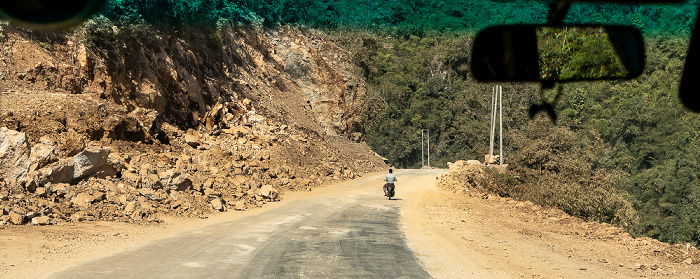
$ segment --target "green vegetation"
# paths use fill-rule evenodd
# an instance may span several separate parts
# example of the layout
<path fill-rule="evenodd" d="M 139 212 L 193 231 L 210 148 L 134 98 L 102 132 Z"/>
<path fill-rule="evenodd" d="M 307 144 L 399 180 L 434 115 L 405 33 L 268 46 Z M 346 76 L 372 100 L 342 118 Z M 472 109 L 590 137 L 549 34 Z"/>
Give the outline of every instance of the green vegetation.
<path fill-rule="evenodd" d="M 678 84 L 688 43 L 684 39 L 657 38 L 649 41 L 647 49 L 648 62 L 644 75 L 632 81 L 571 85 L 566 92 L 565 102 L 560 109 L 567 119 L 561 122 L 576 131 L 596 131 L 607 146 L 601 162 L 601 168 L 622 172 L 627 176 L 617 188 L 630 193 L 630 201 L 639 212 L 640 222 L 634 231 L 657 238 L 666 242 L 689 242 L 700 245 L 700 212 L 697 198 L 700 190 L 700 180 L 698 180 L 700 151 L 697 145 L 700 134 L 700 116 L 684 109 L 677 98 Z"/>
<path fill-rule="evenodd" d="M 518 1 L 496 2 L 489 0 L 388 0 L 384 1 L 364 0 L 348 0 L 344 1 L 332 0 L 321 1 L 303 0 L 249 0 L 243 1 L 221 0 L 112 0 L 103 13 L 110 20 L 144 21 L 150 24 L 174 26 L 187 25 L 207 25 L 212 26 L 224 21 L 259 24 L 274 26 L 281 24 L 299 24 L 317 28 L 331 29 L 349 27 L 373 30 L 397 29 L 417 35 L 427 30 L 443 31 L 476 31 L 489 26 L 501 24 L 545 23 L 548 8 L 546 1 Z M 672 34 L 687 35 L 694 22 L 698 0 L 691 0 L 681 6 L 673 5 L 624 5 L 578 4 L 572 6 L 566 22 L 575 23 L 595 23 L 633 25 L 648 34 Z"/>
<path fill-rule="evenodd" d="M 547 80 L 572 80 L 595 79 L 603 77 L 610 77 L 623 78 L 629 75 L 609 38 L 608 34 L 604 28 L 582 27 L 544 27 L 538 27 L 537 34 L 541 78 Z"/>
<path fill-rule="evenodd" d="M 683 109 L 676 94 L 689 34 L 697 12 L 698 0 L 678 6 L 598 5 L 574 5 L 566 20 L 571 23 L 633 24 L 647 35 L 647 64 L 644 74 L 636 80 L 566 84 L 558 107 L 559 120 L 555 126 L 542 115 L 531 121 L 526 114 L 530 105 L 539 102 L 537 84 L 504 84 L 505 157 L 513 171 L 508 175 L 494 174 L 489 189 L 501 195 L 531 200 L 542 205 L 555 206 L 581 218 L 615 223 L 638 235 L 647 235 L 669 243 L 688 242 L 700 245 L 700 147 L 700 117 Z M 154 28 L 178 28 L 190 25 L 201 25 L 212 31 L 226 22 L 271 26 L 293 24 L 328 30 L 351 51 L 369 86 L 365 119 L 367 140 L 373 149 L 400 167 L 419 167 L 421 160 L 421 130 L 430 129 L 432 165 L 444 167 L 448 161 L 463 159 L 481 159 L 488 150 L 489 109 L 493 84 L 476 83 L 469 74 L 471 40 L 476 30 L 496 24 L 545 23 L 546 2 L 513 1 L 509 2 L 438 0 L 336 1 L 281 0 L 266 1 L 258 0 L 235 1 L 219 0 L 113 0 L 101 16 L 80 31 L 99 40 L 99 32 L 117 32 L 105 27 L 108 22 L 142 27 L 118 29 L 121 34 Z M 568 61 L 568 68 L 587 67 L 586 61 Z M 579 40 L 581 48 L 590 49 L 589 41 Z M 610 70 L 590 67 L 593 71 Z"/>
<path fill-rule="evenodd" d="M 531 121 L 526 115 L 529 105 L 538 102 L 539 87 L 534 84 L 504 84 L 505 140 L 506 163 L 511 163 L 512 174 L 508 176 L 492 176 L 498 180 L 488 189 L 504 196 L 530 200 L 544 206 L 554 206 L 585 219 L 609 222 L 623 226 L 636 235 L 647 235 L 670 243 L 687 242 L 700 244 L 700 183 L 698 179 L 700 151 L 700 115 L 685 110 L 677 98 L 678 84 L 688 39 L 671 37 L 656 37 L 647 41 L 648 64 L 643 75 L 636 80 L 565 84 L 561 101 L 557 107 L 559 119 L 555 126 L 543 114 Z M 480 159 L 488 152 L 489 114 L 492 85 L 475 82 L 468 74 L 470 34 L 427 33 L 423 36 L 377 35 L 344 32 L 336 35 L 355 55 L 355 60 L 363 70 L 373 95 L 366 110 L 366 135 L 373 149 L 399 167 L 421 167 L 421 129 L 430 129 L 432 166 L 444 166 L 447 162 L 462 159 Z"/>

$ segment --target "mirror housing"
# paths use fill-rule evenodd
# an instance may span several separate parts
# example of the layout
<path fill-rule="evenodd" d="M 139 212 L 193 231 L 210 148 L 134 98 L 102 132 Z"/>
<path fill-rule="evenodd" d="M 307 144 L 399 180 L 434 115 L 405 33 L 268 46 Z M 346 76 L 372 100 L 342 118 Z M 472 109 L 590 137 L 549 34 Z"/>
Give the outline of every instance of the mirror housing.
<path fill-rule="evenodd" d="M 88 19 L 102 8 L 105 4 L 106 0 L 2 0 L 0 3 L 0 18 L 7 20 L 15 24 L 37 29 L 50 30 L 61 30 L 76 26 Z"/>
<path fill-rule="evenodd" d="M 497 81 L 523 82 L 527 81 L 544 82 L 560 82 L 611 79 L 628 79 L 638 77 L 643 72 L 645 59 L 643 41 L 641 32 L 633 27 L 621 26 L 568 25 L 562 26 L 534 25 L 493 26 L 480 32 L 475 39 L 472 53 L 471 68 L 475 79 L 486 82 Z"/>

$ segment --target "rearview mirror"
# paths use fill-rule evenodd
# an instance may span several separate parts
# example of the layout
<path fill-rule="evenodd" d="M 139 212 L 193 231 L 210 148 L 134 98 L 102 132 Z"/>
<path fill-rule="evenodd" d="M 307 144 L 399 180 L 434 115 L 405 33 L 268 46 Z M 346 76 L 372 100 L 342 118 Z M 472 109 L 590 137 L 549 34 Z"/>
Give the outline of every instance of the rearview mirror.
<path fill-rule="evenodd" d="M 471 64 L 473 76 L 480 81 L 547 81 L 556 82 L 609 79 L 630 79 L 642 74 L 644 66 L 644 45 L 641 32 L 633 27 L 619 26 L 556 26 L 534 25 L 518 25 L 514 26 L 499 26 L 486 29 L 478 34 L 474 43 Z"/>
<path fill-rule="evenodd" d="M 76 26 L 88 19 L 97 12 L 104 6 L 106 0 L 0 0 L 0 18 L 10 20 L 10 22 L 37 29 L 52 30 L 57 30 L 64 29 Z"/>

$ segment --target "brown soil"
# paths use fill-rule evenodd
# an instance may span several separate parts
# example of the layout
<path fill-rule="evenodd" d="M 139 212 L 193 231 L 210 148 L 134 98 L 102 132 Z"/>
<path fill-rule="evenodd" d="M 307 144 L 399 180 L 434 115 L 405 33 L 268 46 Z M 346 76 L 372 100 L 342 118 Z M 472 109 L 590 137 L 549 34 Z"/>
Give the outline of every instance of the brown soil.
<path fill-rule="evenodd" d="M 5 65 L 0 81 L 0 126 L 24 133 L 31 149 L 45 143 L 45 152 L 58 155 L 32 165 L 26 178 L 16 181 L 0 178 L 0 226 L 30 223 L 39 216 L 43 225 L 100 220 L 136 222 L 158 222 L 166 216 L 201 217 L 217 211 L 244 210 L 261 206 L 275 198 L 261 192 L 264 188 L 280 192 L 309 189 L 386 168 L 384 162 L 362 142 L 357 130 L 362 130 L 359 114 L 365 92 L 363 81 L 351 73 L 352 67 L 342 50 L 321 36 L 288 28 L 265 32 L 231 26 L 218 33 L 224 45 L 215 49 L 200 30 L 185 30 L 181 36 L 192 36 L 186 40 L 166 31 L 142 30 L 127 36 L 109 26 L 91 39 L 70 34 L 47 34 L 4 26 L 0 43 L 0 59 Z M 78 178 L 55 179 L 74 157 L 88 150 L 109 150 L 105 171 Z"/>
<path fill-rule="evenodd" d="M 454 193 L 450 190 L 437 187 L 434 175 L 419 180 L 401 183 L 402 223 L 409 244 L 430 274 L 436 278 L 631 278 L 635 277 L 700 278 L 700 270 L 697 265 L 684 263 L 678 260 L 694 253 L 692 248 L 672 246 L 647 239 L 633 239 L 604 224 L 588 223 L 563 215 L 556 210 L 541 208 L 530 204 L 492 196 L 485 198 Z M 311 192 L 288 193 L 285 200 L 246 212 L 228 212 L 205 219 L 170 218 L 159 224 L 141 225 L 118 222 L 90 222 L 43 227 L 31 226 L 11 226 L 0 229 L 0 278 L 37 278 L 88 260 L 118 252 L 176 232 L 238 218 L 283 206 L 293 200 L 310 197 L 338 187 L 339 183 Z"/>
<path fill-rule="evenodd" d="M 410 245 L 410 239 L 419 239 L 412 245 L 430 272 L 438 274 L 437 278 L 467 278 L 471 277 L 488 278 L 604 278 L 659 277 L 682 278 L 700 278 L 700 251 L 689 245 L 669 245 L 647 237 L 633 238 L 621 229 L 605 223 L 587 222 L 569 215 L 558 209 L 540 207 L 529 202 L 517 201 L 478 191 L 464 186 L 469 184 L 464 177 L 457 181 L 447 173 L 438 180 L 439 187 L 428 188 L 421 194 L 422 200 L 411 214 L 419 217 L 406 225 Z M 462 164 L 461 173 L 469 172 L 477 176 L 482 166 Z M 415 235 L 428 235 L 427 240 Z M 433 257 L 446 253 L 447 257 Z"/>

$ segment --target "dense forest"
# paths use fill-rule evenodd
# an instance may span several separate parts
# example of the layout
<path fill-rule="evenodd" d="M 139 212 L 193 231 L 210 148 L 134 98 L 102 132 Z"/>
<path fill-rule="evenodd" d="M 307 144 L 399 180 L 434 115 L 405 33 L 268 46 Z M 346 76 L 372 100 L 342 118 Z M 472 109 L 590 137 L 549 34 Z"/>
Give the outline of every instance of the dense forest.
<path fill-rule="evenodd" d="M 609 5 L 599 4 L 573 5 L 565 22 L 634 25 L 646 35 L 647 64 L 643 75 L 635 80 L 570 83 L 561 86 L 562 98 L 555 108 L 559 116 L 555 124 L 545 114 L 529 119 L 528 108 L 539 101 L 539 84 L 503 84 L 504 94 L 505 158 L 512 171 L 507 174 L 493 173 L 490 190 L 504 196 L 531 200 L 542 205 L 559 207 L 569 213 L 586 219 L 616 223 L 636 235 L 647 235 L 669 243 L 689 242 L 700 245 L 700 147 L 700 116 L 684 109 L 678 100 L 677 90 L 690 32 L 693 28 L 699 1 L 693 0 L 681 5 Z M 447 162 L 462 159 L 482 159 L 488 150 L 489 118 L 492 84 L 478 83 L 470 75 L 470 47 L 475 33 L 484 27 L 501 24 L 544 23 L 547 11 L 546 1 L 493 2 L 486 0 L 463 1 L 403 0 L 369 1 L 248 0 L 242 1 L 214 0 L 114 0 L 98 18 L 118 24 L 135 24 L 163 28 L 178 28 L 190 25 L 202 26 L 213 33 L 226 23 L 249 24 L 261 28 L 289 25 L 321 29 L 334 37 L 351 52 L 370 88 L 365 117 L 365 133 L 369 144 L 395 166 L 407 168 L 421 167 L 421 130 L 430 129 L 432 165 L 445 167 Z M 544 93 L 552 95 L 558 88 Z"/>
<path fill-rule="evenodd" d="M 361 0 L 340 1 L 336 0 L 315 1 L 309 0 L 248 0 L 242 1 L 220 0 L 111 0 L 103 14 L 113 20 L 143 21 L 150 24 L 175 26 L 184 24 L 215 25 L 224 21 L 232 21 L 247 24 L 261 24 L 269 27 L 284 24 L 295 24 L 324 29 L 350 28 L 365 30 L 401 30 L 405 32 L 413 32 L 417 35 L 427 30 L 446 31 L 476 31 L 491 25 L 529 23 L 545 23 L 548 8 L 546 1 L 509 1 L 473 0 L 469 1 L 451 0 L 387 0 L 383 1 Z M 691 0 L 682 5 L 628 5 L 574 4 L 565 21 L 571 23 L 595 23 L 633 25 L 649 34 L 688 34 L 694 22 L 698 0 Z"/>

